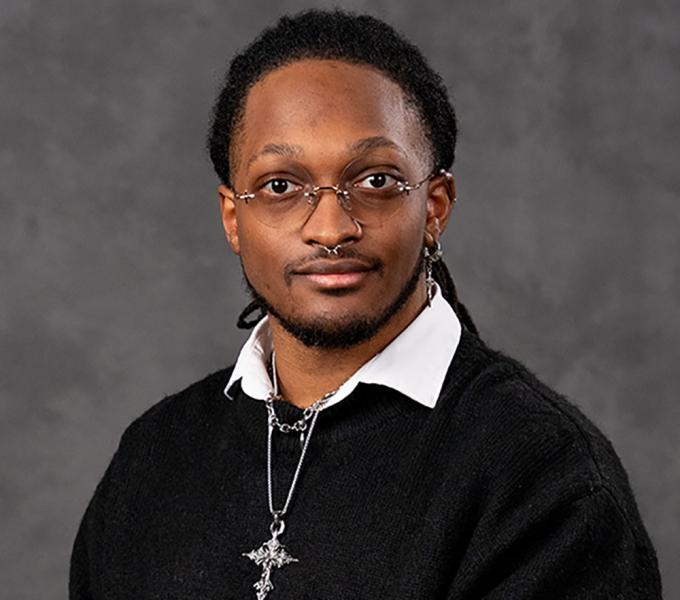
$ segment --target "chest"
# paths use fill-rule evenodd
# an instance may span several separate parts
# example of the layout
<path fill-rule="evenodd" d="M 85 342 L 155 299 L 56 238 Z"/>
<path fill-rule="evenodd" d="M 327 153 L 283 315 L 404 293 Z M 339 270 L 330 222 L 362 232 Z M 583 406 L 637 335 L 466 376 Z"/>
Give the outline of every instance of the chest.
<path fill-rule="evenodd" d="M 255 582 L 269 582 L 271 600 L 393 597 L 430 599 L 439 596 L 455 575 L 457 561 L 462 556 L 474 519 L 470 497 L 474 483 L 458 471 L 447 456 L 414 438 L 410 443 L 391 439 L 383 433 L 367 436 L 360 445 L 347 440 L 329 452 L 311 445 L 304 462 L 285 518 L 285 529 L 276 540 L 285 548 L 273 550 L 264 543 L 272 541 L 266 456 L 261 450 L 235 455 L 225 447 L 197 463 L 177 457 L 149 478 L 128 487 L 130 494 L 117 499 L 115 514 L 123 515 L 109 530 L 108 565 L 101 580 L 105 598 L 221 599 L 256 597 Z M 271 489 L 275 509 L 283 508 L 299 458 L 295 452 L 273 455 Z"/>

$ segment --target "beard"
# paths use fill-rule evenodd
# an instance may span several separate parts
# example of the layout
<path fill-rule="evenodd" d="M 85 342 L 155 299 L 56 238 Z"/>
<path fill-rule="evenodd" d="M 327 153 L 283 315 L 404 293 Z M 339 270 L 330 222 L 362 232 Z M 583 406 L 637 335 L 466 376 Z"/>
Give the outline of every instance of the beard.
<path fill-rule="evenodd" d="M 261 308 L 279 321 L 284 329 L 306 346 L 327 349 L 335 349 L 348 348 L 368 340 L 375 336 L 380 330 L 406 303 L 416 290 L 424 264 L 424 256 L 421 252 L 410 276 L 395 299 L 380 313 L 372 317 L 347 317 L 339 319 L 332 319 L 319 317 L 306 320 L 301 317 L 284 314 L 271 303 L 254 288 L 248 279 L 244 269 L 242 268 L 244 280 L 251 297 Z"/>

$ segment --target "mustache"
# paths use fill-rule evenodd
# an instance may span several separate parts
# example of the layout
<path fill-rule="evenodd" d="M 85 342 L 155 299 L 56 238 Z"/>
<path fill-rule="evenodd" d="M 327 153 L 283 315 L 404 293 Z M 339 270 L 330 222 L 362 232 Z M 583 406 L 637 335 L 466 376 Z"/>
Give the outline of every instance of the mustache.
<path fill-rule="evenodd" d="M 322 248 L 318 248 L 315 252 L 311 254 L 286 265 L 284 268 L 284 278 L 287 284 L 290 285 L 293 274 L 307 266 L 308 264 L 323 260 L 331 262 L 352 259 L 359 261 L 367 265 L 370 269 L 382 274 L 384 269 L 384 262 L 379 258 L 366 255 L 353 248 L 346 248 L 342 247 L 337 250 L 337 253 L 330 254 Z"/>

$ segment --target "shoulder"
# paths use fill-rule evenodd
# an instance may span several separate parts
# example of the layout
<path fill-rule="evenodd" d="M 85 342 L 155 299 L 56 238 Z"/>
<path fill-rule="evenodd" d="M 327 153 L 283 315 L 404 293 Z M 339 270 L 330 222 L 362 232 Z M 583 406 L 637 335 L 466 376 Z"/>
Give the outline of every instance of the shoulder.
<path fill-rule="evenodd" d="M 546 385 L 527 367 L 512 357 L 492 349 L 477 338 L 467 342 L 470 347 L 468 352 L 477 356 L 475 372 L 460 390 L 456 403 L 455 416 L 461 423 L 461 430 L 470 433 L 471 445 L 476 448 L 488 484 L 511 495 L 527 488 L 541 488 L 543 493 L 573 499 L 590 495 L 596 490 L 607 490 L 625 515 L 637 522 L 637 512 L 627 475 L 611 442 L 574 402 Z"/>
<path fill-rule="evenodd" d="M 475 369 L 469 369 L 471 374 L 458 389 L 456 408 L 457 416 L 479 424 L 484 423 L 489 436 L 507 441 L 508 435 L 520 443 L 529 433 L 534 446 L 547 438 L 554 438 L 555 443 L 561 439 L 578 445 L 586 456 L 594 460 L 601 452 L 601 443 L 609 444 L 605 436 L 574 402 L 542 382 L 532 371 L 519 361 L 499 351 L 491 349 L 479 337 L 467 342 L 469 355 L 474 355 Z"/>
<path fill-rule="evenodd" d="M 119 451 L 136 445 L 154 443 L 160 435 L 179 437 L 191 434 L 191 431 L 205 423 L 209 422 L 228 405 L 227 399 L 224 395 L 224 390 L 233 369 L 233 365 L 214 372 L 206 376 L 175 393 L 166 396 L 151 406 L 129 424 L 122 435 Z"/>

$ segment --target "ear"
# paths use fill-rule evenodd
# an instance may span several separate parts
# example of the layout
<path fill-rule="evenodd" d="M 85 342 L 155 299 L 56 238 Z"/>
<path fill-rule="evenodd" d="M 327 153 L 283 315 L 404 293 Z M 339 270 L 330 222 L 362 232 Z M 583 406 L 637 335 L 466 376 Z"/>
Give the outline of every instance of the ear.
<path fill-rule="evenodd" d="M 427 239 L 438 240 L 446 227 L 451 213 L 456 200 L 455 182 L 452 174 L 444 170 L 442 173 L 435 176 L 431 181 L 428 188 L 427 213 L 425 226 Z"/>
<path fill-rule="evenodd" d="M 240 247 L 238 233 L 238 225 L 236 213 L 236 206 L 233 191 L 224 185 L 220 185 L 217 189 L 219 198 L 221 216 L 222 222 L 227 240 L 232 250 L 236 255 L 240 254 Z"/>

